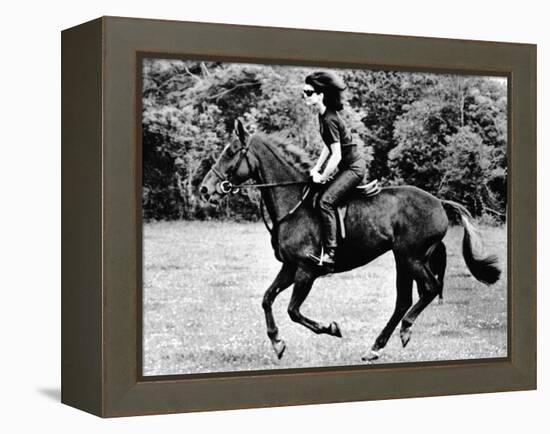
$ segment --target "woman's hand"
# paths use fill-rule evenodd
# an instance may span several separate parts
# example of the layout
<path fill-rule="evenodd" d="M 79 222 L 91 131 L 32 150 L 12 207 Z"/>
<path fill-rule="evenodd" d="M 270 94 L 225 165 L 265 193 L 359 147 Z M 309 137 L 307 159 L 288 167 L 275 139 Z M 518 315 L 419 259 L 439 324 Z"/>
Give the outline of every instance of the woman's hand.
<path fill-rule="evenodd" d="M 315 168 L 310 171 L 310 174 L 314 183 L 322 183 L 322 177 L 320 173 Z"/>
<path fill-rule="evenodd" d="M 330 176 L 326 174 L 326 172 L 322 173 L 321 173 L 319 177 L 320 183 L 326 183 L 330 178 Z"/>

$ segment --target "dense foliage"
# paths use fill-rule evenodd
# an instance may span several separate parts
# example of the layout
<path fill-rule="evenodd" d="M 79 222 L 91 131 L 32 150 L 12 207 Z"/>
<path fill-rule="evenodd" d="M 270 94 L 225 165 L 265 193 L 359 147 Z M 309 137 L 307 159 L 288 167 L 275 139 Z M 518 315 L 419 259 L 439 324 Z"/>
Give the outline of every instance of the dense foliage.
<path fill-rule="evenodd" d="M 413 184 L 440 197 L 463 202 L 474 215 L 501 222 L 506 213 L 506 187 L 507 97 L 505 80 L 495 78 L 361 70 L 338 70 L 348 86 L 343 116 L 368 161 L 370 178 L 379 178 L 384 184 Z M 241 117 L 249 129 L 285 135 L 288 140 L 300 145 L 314 158 L 321 149 L 317 118 L 301 100 L 302 83 L 310 68 L 173 60 L 145 59 L 143 66 L 143 209 L 145 219 L 178 219 L 211 218 L 256 219 L 258 215 L 258 192 L 233 196 L 217 209 L 207 207 L 199 199 L 197 190 L 202 179 L 227 142 L 235 118 Z"/>

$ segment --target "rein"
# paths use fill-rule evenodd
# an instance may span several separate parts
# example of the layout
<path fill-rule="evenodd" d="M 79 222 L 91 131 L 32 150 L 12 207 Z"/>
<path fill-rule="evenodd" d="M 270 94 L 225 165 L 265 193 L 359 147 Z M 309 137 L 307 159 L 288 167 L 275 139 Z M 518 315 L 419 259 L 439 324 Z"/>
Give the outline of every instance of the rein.
<path fill-rule="evenodd" d="M 248 159 L 248 151 L 249 145 L 243 147 L 239 150 L 240 156 L 236 164 L 235 164 L 229 169 L 225 175 L 221 173 L 214 165 L 211 169 L 220 181 L 220 189 L 225 194 L 232 193 L 243 188 L 264 188 L 308 184 L 310 181 L 290 181 L 274 183 L 260 183 L 262 184 L 244 183 L 236 186 L 229 180 L 239 167 L 244 159 L 250 167 Z"/>
<path fill-rule="evenodd" d="M 304 184 L 308 184 L 310 182 L 308 181 L 285 181 L 287 182 L 269 183 L 255 184 L 251 183 L 247 183 L 235 186 L 231 185 L 231 189 L 252 188 L 261 188 L 276 187 L 296 185 Z"/>
<path fill-rule="evenodd" d="M 308 185 L 304 189 L 301 197 L 297 204 L 287 213 L 276 221 L 272 222 L 273 226 L 270 228 L 265 217 L 263 206 L 263 198 L 260 199 L 260 210 L 262 219 L 269 233 L 273 235 L 274 230 L 284 221 L 292 215 L 304 202 L 310 190 L 309 184 L 310 180 L 276 182 L 272 183 L 245 183 L 234 186 L 230 180 L 244 159 L 250 167 L 248 157 L 249 143 L 238 151 L 240 154 L 238 161 L 229 169 L 225 175 L 218 170 L 214 165 L 211 169 L 220 181 L 219 188 L 223 194 L 235 193 L 244 188 L 268 188 L 289 186 L 296 185 Z"/>
<path fill-rule="evenodd" d="M 268 183 L 252 184 L 254 183 L 241 184 L 241 185 L 232 187 L 233 189 L 248 188 L 264 188 L 281 187 L 295 185 L 306 185 L 306 188 L 304 188 L 300 199 L 295 206 L 282 217 L 272 222 L 273 225 L 270 229 L 264 211 L 264 203 L 263 196 L 260 196 L 260 213 L 265 226 L 269 233 L 273 236 L 274 231 L 283 221 L 287 219 L 302 205 L 310 191 L 309 181 L 285 181 L 287 182 Z"/>
<path fill-rule="evenodd" d="M 296 205 L 282 217 L 276 221 L 272 222 L 273 226 L 270 228 L 265 217 L 263 206 L 264 202 L 262 196 L 260 199 L 260 208 L 261 216 L 265 226 L 270 234 L 273 235 L 273 231 L 284 221 L 294 214 L 297 210 L 304 202 L 306 198 L 310 191 L 310 187 L 308 185 L 303 191 L 302 195 L 300 199 Z M 300 182 L 295 182 L 295 184 L 299 183 L 303 184 L 307 182 L 302 181 Z M 250 184 L 251 186 L 255 186 L 254 184 Z M 285 185 L 290 185 L 289 183 Z"/>

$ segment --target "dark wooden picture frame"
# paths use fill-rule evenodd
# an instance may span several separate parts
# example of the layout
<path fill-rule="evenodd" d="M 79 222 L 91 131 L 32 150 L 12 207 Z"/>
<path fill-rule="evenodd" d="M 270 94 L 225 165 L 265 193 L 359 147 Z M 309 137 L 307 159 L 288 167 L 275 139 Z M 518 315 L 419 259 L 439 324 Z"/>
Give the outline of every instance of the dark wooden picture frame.
<path fill-rule="evenodd" d="M 103 417 L 274 406 L 534 389 L 536 385 L 536 49 L 534 45 L 212 24 L 104 17 L 62 32 L 62 402 Z M 508 77 L 508 163 L 509 167 L 508 258 L 508 357 L 504 359 L 324 368 L 145 378 L 140 373 L 138 352 L 141 347 L 140 318 L 141 259 L 140 168 L 138 113 L 140 82 L 136 72 L 143 53 L 159 55 L 263 63 L 498 75 Z"/>

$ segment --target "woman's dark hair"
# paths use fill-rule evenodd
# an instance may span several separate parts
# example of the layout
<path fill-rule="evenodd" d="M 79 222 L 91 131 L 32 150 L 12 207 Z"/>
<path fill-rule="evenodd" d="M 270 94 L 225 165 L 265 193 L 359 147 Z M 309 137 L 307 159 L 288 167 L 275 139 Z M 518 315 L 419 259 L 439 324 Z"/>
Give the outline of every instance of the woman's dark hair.
<path fill-rule="evenodd" d="M 339 112 L 343 108 L 342 97 L 342 93 L 346 88 L 346 86 L 340 79 L 330 72 L 323 71 L 319 71 L 311 74 L 306 77 L 305 82 L 313 87 L 316 93 L 323 93 L 323 102 L 328 108 Z"/>

